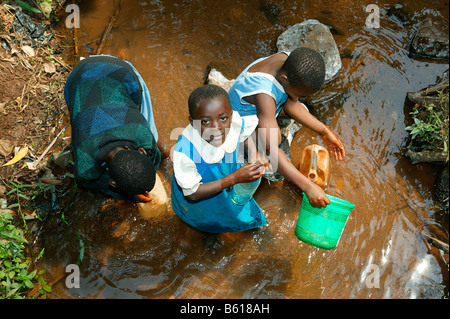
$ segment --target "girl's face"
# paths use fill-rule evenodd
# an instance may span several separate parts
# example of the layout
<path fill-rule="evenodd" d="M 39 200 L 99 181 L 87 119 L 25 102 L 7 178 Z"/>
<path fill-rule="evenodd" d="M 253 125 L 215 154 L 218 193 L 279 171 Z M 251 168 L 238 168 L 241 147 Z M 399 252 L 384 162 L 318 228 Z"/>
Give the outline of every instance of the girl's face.
<path fill-rule="evenodd" d="M 231 125 L 232 113 L 232 109 L 229 100 L 224 96 L 220 96 L 222 95 L 200 101 L 199 105 L 192 119 L 190 116 L 190 123 L 198 130 L 199 126 L 202 138 L 212 145 L 218 147 L 224 143 L 227 134 Z"/>

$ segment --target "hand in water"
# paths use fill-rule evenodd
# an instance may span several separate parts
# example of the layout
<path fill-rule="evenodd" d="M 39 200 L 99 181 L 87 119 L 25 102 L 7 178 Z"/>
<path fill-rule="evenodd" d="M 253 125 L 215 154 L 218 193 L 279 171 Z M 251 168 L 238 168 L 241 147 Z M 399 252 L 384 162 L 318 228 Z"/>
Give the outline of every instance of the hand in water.
<path fill-rule="evenodd" d="M 328 129 L 324 135 L 322 137 L 331 155 L 335 157 L 336 160 L 342 160 L 345 155 L 345 149 L 343 144 L 337 135 L 332 132 L 332 131 Z"/>

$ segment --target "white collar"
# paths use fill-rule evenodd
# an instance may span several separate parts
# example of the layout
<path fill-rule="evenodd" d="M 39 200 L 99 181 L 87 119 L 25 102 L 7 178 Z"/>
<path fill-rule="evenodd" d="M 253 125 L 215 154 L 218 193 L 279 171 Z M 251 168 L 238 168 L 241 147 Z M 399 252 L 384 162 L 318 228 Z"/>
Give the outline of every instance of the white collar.
<path fill-rule="evenodd" d="M 232 121 L 226 137 L 225 142 L 221 145 L 217 147 L 212 145 L 203 139 L 198 131 L 190 124 L 185 128 L 182 134 L 191 142 L 200 154 L 203 159 L 206 163 L 211 164 L 217 163 L 222 160 L 226 153 L 233 153 L 236 149 L 242 126 L 242 119 L 238 112 L 233 111 L 232 116 Z"/>

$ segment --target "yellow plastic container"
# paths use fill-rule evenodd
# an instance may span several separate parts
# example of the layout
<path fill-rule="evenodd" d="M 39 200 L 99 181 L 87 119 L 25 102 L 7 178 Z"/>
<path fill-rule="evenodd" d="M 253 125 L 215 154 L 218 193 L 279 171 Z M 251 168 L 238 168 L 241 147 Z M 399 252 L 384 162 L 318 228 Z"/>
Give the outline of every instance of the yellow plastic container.
<path fill-rule="evenodd" d="M 299 170 L 305 176 L 310 180 L 316 184 L 324 189 L 328 186 L 331 172 L 330 167 L 331 166 L 329 154 L 327 149 L 323 147 L 316 144 L 312 144 L 304 149 L 302 153 Z"/>

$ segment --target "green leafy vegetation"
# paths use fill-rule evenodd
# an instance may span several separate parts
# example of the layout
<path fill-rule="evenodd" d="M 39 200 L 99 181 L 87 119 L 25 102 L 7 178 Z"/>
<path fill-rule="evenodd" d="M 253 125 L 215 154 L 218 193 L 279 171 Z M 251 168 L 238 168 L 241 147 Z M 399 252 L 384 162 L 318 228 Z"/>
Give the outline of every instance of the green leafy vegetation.
<path fill-rule="evenodd" d="M 448 153 L 449 141 L 449 92 L 445 93 L 441 92 L 439 95 L 440 99 L 440 103 L 433 104 L 429 104 L 425 106 L 415 104 L 413 112 L 409 113 L 413 116 L 414 123 L 404 129 L 410 131 L 411 139 L 410 148 L 413 148 L 419 151 L 423 150 L 436 151 L 444 153 Z"/>
<path fill-rule="evenodd" d="M 15 0 L 16 3 L 23 9 L 32 12 L 37 13 L 41 13 L 41 12 L 48 17 L 52 10 L 53 2 L 53 0 L 42 0 L 32 1 L 39 7 L 37 8 L 31 5 L 24 1 L 19 0 Z"/>
<path fill-rule="evenodd" d="M 11 189 L 5 194 L 5 198 L 8 197 L 14 202 L 5 209 L 0 209 L 0 298 L 16 299 L 19 298 L 46 298 L 46 294 L 52 291 L 51 285 L 48 284 L 42 275 L 44 270 L 39 271 L 35 270 L 28 272 L 31 267 L 31 262 L 26 250 L 27 241 L 25 238 L 28 231 L 27 222 L 35 218 L 40 219 L 39 216 L 31 216 L 24 213 L 22 209 L 25 201 L 31 201 L 40 196 L 45 196 L 45 193 L 53 189 L 54 185 L 43 186 L 41 181 L 35 186 L 28 184 L 24 184 L 10 180 L 8 182 Z M 14 219 L 12 214 L 20 214 L 20 218 L 13 223 Z M 43 254 L 43 249 L 34 261 L 35 262 L 41 258 Z M 15 226 L 22 220 L 22 226 Z M 16 209 L 15 213 L 10 209 Z"/>
<path fill-rule="evenodd" d="M 35 270 L 29 272 L 30 262 L 29 258 L 25 258 L 24 253 L 27 242 L 24 237 L 23 230 L 12 223 L 13 219 L 11 213 L 4 211 L 0 211 L 0 298 L 24 298 L 31 289 L 35 289 L 35 283 L 38 288 L 31 297 L 34 298 L 45 298 L 47 292 L 51 292 L 51 286 L 47 285 L 46 281 L 42 276 L 44 270 L 39 271 Z"/>
<path fill-rule="evenodd" d="M 33 185 L 27 184 L 23 184 L 17 183 L 13 181 L 7 181 L 14 187 L 4 196 L 10 196 L 8 195 L 14 194 L 16 197 L 16 202 L 8 206 L 9 209 L 13 208 L 17 208 L 23 220 L 25 229 L 27 228 L 26 224 L 26 220 L 25 216 L 22 211 L 21 200 L 22 199 L 29 200 L 29 197 L 23 193 L 23 189 L 25 189 L 30 187 Z"/>

